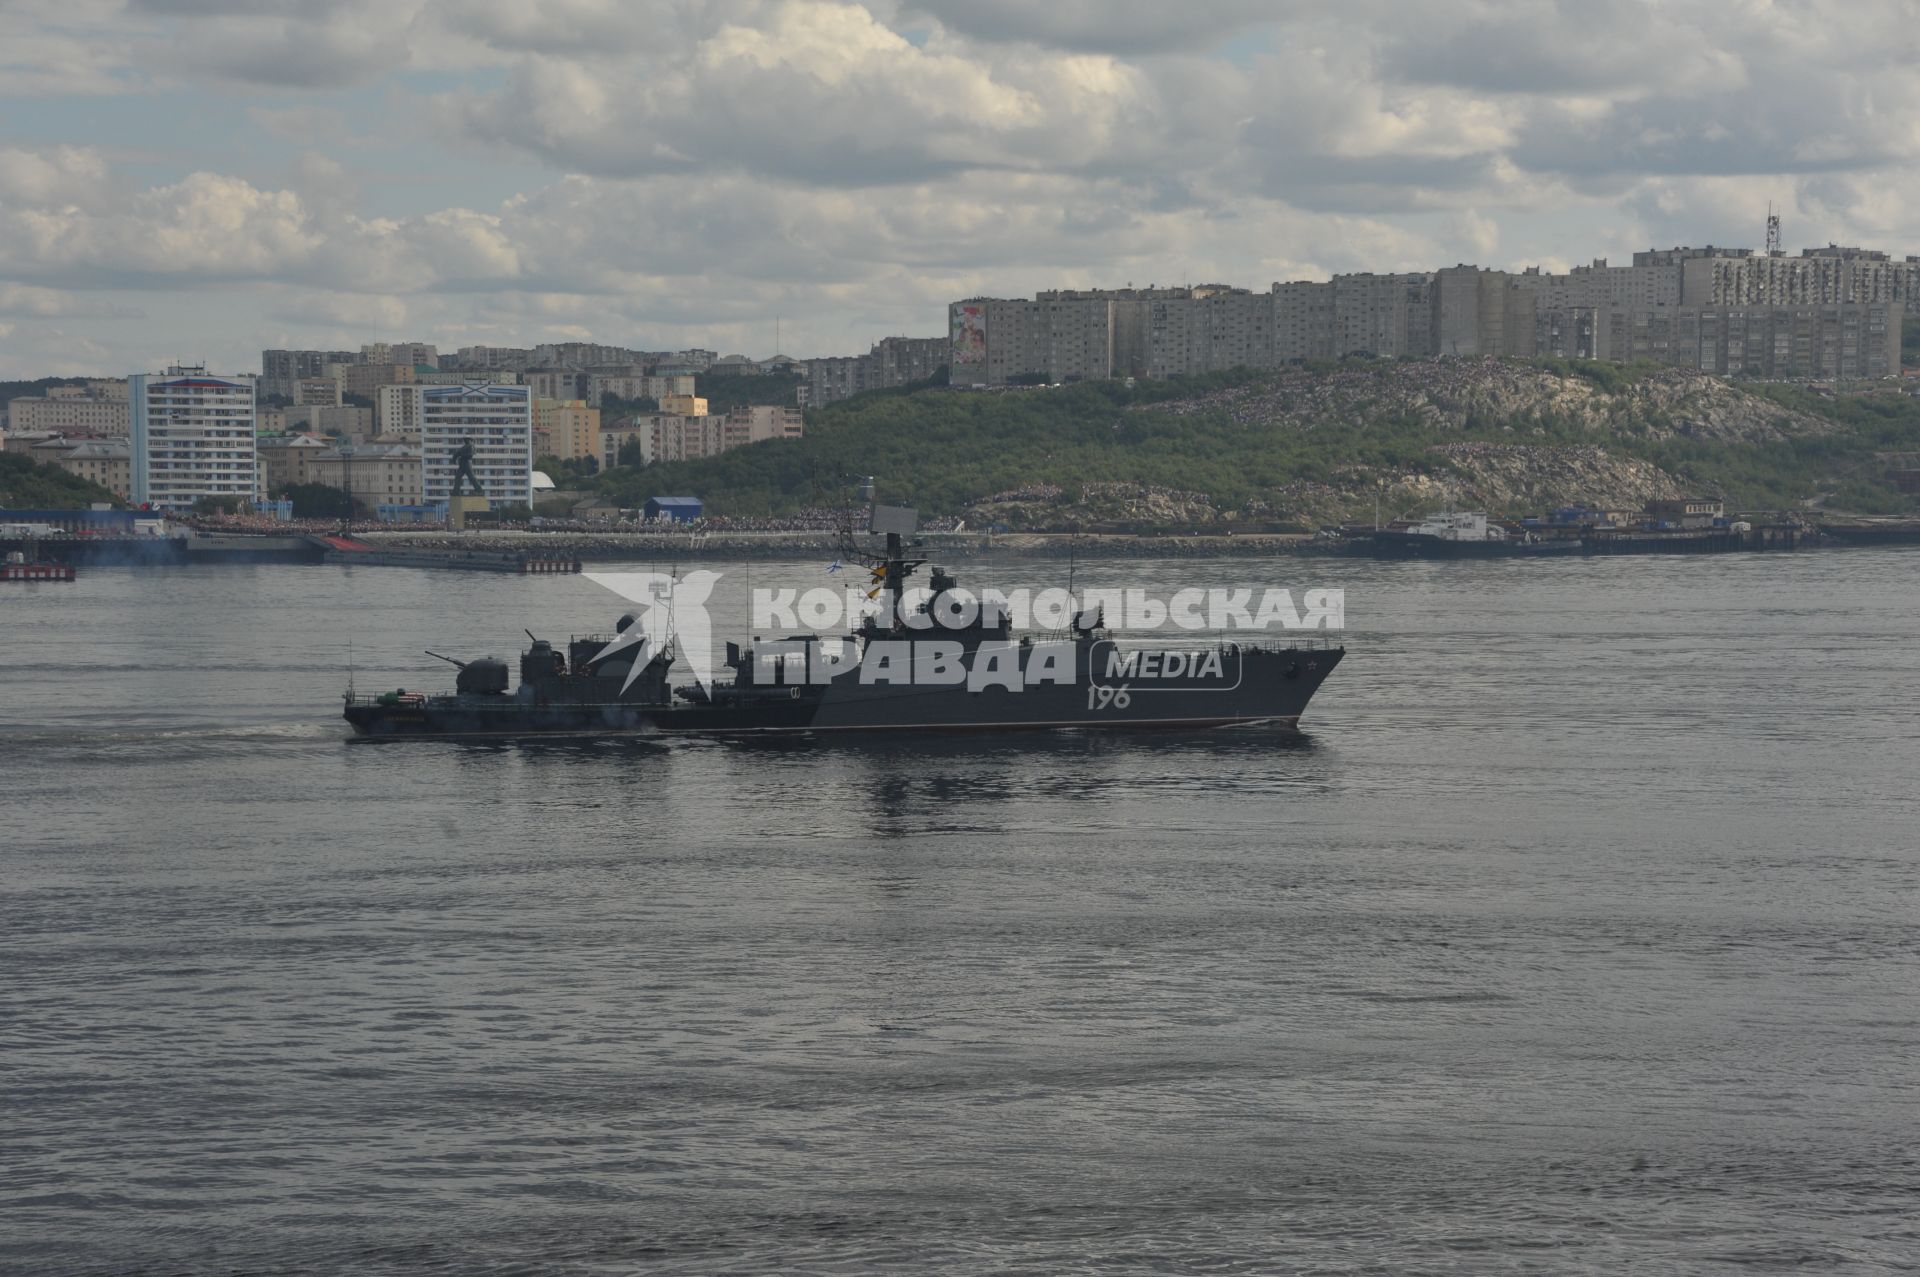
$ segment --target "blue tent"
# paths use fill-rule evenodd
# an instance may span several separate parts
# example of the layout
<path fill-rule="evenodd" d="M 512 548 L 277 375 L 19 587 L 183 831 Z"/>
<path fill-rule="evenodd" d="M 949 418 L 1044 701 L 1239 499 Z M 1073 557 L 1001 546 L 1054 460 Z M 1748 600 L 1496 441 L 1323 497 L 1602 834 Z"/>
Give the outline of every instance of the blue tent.
<path fill-rule="evenodd" d="M 703 507 L 701 500 L 691 497 L 668 497 L 656 496 L 647 501 L 643 509 L 644 517 L 649 521 L 663 519 L 681 523 L 692 522 L 700 517 Z"/>

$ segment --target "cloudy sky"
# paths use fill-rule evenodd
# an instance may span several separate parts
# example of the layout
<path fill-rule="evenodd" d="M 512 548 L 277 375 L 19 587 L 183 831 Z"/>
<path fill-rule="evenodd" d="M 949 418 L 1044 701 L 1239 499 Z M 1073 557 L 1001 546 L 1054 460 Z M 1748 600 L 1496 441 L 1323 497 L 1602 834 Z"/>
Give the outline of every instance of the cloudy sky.
<path fill-rule="evenodd" d="M 940 333 L 948 299 L 1049 287 L 1223 281 L 1252 287 L 1346 270 L 1574 264 L 1658 243 L 1758 243 L 1768 200 L 1781 207 L 1789 249 L 1833 240 L 1920 253 L 1920 0 L 1006 0 L 0 0 L 0 377 L 154 369 L 178 358 L 255 371 L 262 346 L 351 347 L 379 338 L 515 345 L 567 339 L 772 354 L 777 316 L 786 354 L 857 353 L 884 335 Z"/>

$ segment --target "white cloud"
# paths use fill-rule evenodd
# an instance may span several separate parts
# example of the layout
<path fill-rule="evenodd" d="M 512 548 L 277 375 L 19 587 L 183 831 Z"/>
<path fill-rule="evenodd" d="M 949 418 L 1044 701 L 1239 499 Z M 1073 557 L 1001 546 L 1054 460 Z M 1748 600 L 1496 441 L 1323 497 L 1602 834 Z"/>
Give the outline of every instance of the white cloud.
<path fill-rule="evenodd" d="M 1247 28 L 1272 22 L 1303 6 L 1267 0 L 1191 0 L 1183 4 L 1169 4 L 1161 0 L 1051 0 L 1044 4 L 1028 0 L 911 0 L 906 9 L 908 19 L 923 13 L 953 32 L 984 40 L 1029 42 L 1049 47 L 1147 55 L 1177 49 L 1207 48 Z"/>
<path fill-rule="evenodd" d="M 20 284 L 0 282 L 0 315 L 37 319 L 82 317 L 145 318 L 143 308 L 123 305 L 108 298 Z"/>
<path fill-rule="evenodd" d="M 95 149 L 60 145 L 42 150 L 0 145 L 0 211 L 10 206 L 49 207 L 100 201 L 111 195 L 107 160 Z"/>

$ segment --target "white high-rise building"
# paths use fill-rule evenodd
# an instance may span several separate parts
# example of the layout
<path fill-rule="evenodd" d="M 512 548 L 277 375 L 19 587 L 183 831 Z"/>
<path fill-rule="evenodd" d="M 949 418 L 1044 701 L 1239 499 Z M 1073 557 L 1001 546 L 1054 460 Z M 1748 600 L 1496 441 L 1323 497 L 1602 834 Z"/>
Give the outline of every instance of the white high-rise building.
<path fill-rule="evenodd" d="M 530 505 L 533 461 L 533 402 L 529 387 L 473 381 L 456 386 L 419 386 L 422 498 L 424 505 L 448 502 L 459 467 L 454 455 L 464 442 L 473 444 L 472 469 L 492 507 Z"/>
<path fill-rule="evenodd" d="M 418 439 L 420 429 L 420 398 L 422 387 L 418 385 L 397 384 L 379 387 L 377 391 L 375 425 L 379 435 L 386 438 Z"/>
<path fill-rule="evenodd" d="M 129 381 L 132 501 L 165 509 L 187 509 L 202 497 L 238 497 L 251 501 L 257 497 L 256 404 L 253 378 L 210 375 L 202 367 L 174 366 L 164 374 L 136 374 Z"/>

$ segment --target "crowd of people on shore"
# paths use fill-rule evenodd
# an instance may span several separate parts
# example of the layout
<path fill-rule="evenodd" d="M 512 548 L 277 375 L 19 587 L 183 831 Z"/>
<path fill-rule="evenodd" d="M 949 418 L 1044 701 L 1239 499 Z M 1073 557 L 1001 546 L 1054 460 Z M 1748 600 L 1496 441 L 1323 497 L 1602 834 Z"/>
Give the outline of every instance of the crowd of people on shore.
<path fill-rule="evenodd" d="M 396 525 L 370 520 L 354 520 L 349 524 L 338 518 L 279 519 L 266 513 L 169 516 L 169 521 L 198 531 L 229 533 L 297 535 L 309 534 L 334 535 L 347 531 L 356 533 L 389 530 L 400 527 L 444 528 L 445 524 Z"/>

